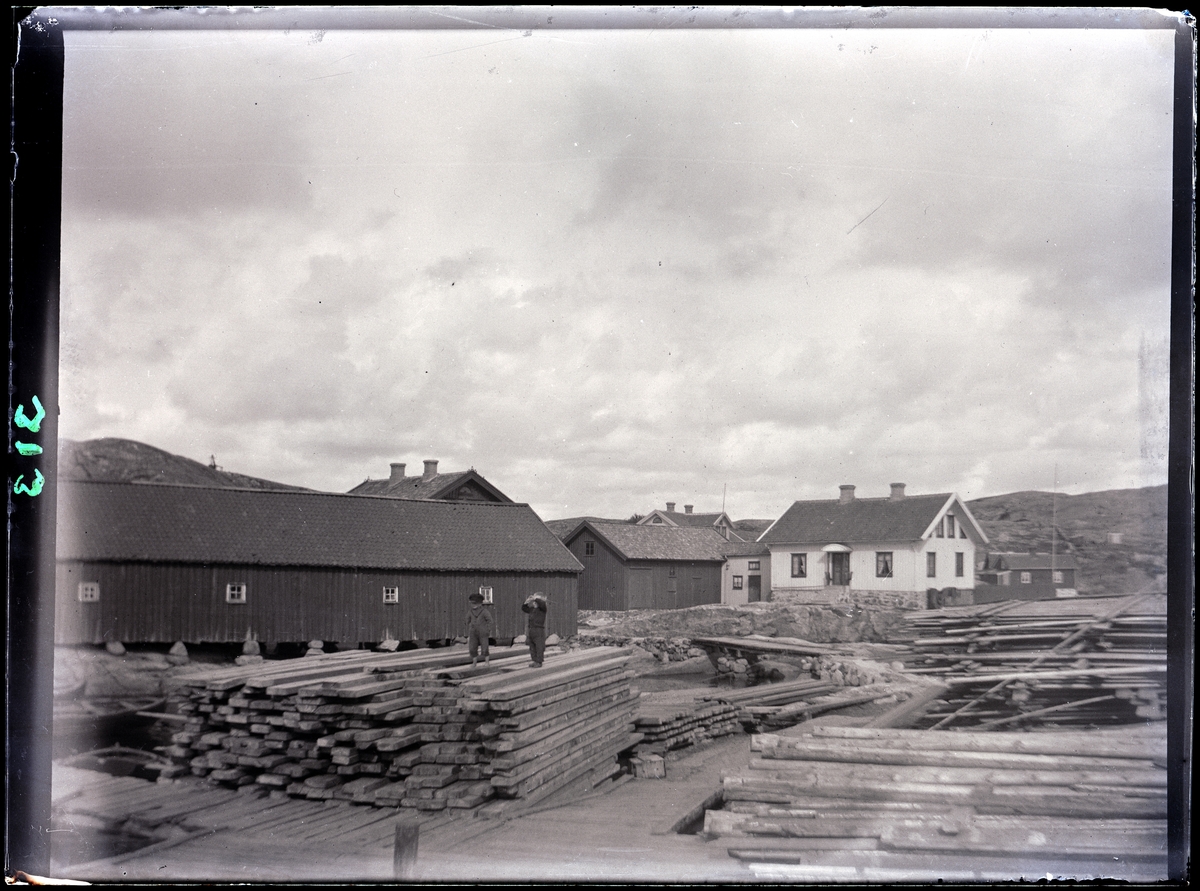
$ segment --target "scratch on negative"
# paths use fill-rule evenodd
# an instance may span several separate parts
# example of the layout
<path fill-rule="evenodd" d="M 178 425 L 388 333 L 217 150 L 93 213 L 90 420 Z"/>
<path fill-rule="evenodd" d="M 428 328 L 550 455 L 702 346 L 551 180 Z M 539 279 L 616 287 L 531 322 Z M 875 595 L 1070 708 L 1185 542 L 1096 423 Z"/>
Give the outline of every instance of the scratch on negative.
<path fill-rule="evenodd" d="M 864 222 L 884 205 L 890 196 L 885 197 L 884 201 L 869 213 L 861 220 L 853 226 L 847 231 L 847 235 Z"/>

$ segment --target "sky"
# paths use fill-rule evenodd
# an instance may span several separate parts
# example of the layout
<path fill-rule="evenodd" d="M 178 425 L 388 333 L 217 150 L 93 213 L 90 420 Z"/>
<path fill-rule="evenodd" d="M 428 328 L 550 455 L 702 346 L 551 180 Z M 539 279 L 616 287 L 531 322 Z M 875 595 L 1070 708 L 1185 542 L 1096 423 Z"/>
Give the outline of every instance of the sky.
<path fill-rule="evenodd" d="M 1028 489 L 1074 493 L 1166 483 L 1173 37 L 1171 30 L 835 30 L 67 31 L 65 53 L 59 435 L 74 440 L 121 436 L 244 474 L 335 492 L 388 475 L 390 461 L 477 472 L 546 519 L 643 514 L 672 502 L 742 518 L 777 518 L 795 499 L 836 498 L 841 483 L 870 498 L 903 481 L 911 494 L 954 491 L 969 499 Z"/>

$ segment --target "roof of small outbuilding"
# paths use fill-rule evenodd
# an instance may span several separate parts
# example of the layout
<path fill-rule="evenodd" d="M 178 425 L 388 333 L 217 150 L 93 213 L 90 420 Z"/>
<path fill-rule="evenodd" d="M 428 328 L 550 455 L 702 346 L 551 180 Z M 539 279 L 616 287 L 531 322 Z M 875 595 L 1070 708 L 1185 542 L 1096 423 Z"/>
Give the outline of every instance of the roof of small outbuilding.
<path fill-rule="evenodd" d="M 581 572 L 583 567 L 526 504 L 409 500 L 370 496 L 149 484 L 62 482 L 59 487 L 57 554 L 59 560 L 206 563 L 445 571 Z"/>
<path fill-rule="evenodd" d="M 604 540 L 626 560 L 724 561 L 729 542 L 711 527 L 694 528 L 663 525 L 640 525 L 625 523 L 606 523 L 586 521 L 566 539 L 570 542 L 588 529 Z"/>

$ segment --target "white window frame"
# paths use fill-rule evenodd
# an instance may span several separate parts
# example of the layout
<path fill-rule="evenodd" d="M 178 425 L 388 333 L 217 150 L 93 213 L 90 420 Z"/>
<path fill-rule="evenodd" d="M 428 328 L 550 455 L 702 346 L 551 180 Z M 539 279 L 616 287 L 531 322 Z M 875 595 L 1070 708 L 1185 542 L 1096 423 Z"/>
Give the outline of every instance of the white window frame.
<path fill-rule="evenodd" d="M 483 597 L 483 603 L 489 605 L 493 604 L 493 588 L 490 586 L 482 586 L 479 588 L 479 592 Z"/>
<path fill-rule="evenodd" d="M 894 552 L 890 551 L 876 551 L 876 578 L 894 578 Z M 885 573 L 881 571 L 881 558 L 886 556 L 887 572 Z"/>
<path fill-rule="evenodd" d="M 1020 584 L 1032 584 L 1032 573 L 1028 571 L 1022 571 L 1020 574 Z"/>
<path fill-rule="evenodd" d="M 247 601 L 247 583 L 227 583 L 225 593 L 225 602 L 231 604 L 245 604 Z"/>
<path fill-rule="evenodd" d="M 747 572 L 754 572 L 761 571 L 761 562 L 758 560 L 753 560 L 748 561 Z"/>
<path fill-rule="evenodd" d="M 734 575 L 732 578 L 732 590 L 743 590 L 743 575 Z"/>
<path fill-rule="evenodd" d="M 100 598 L 100 584 L 97 582 L 80 582 L 78 586 L 77 596 L 79 602 L 83 603 L 92 602 L 99 602 Z"/>
<path fill-rule="evenodd" d="M 1064 581 L 1064 574 L 1062 570 L 1053 570 L 1053 584 L 1062 584 Z"/>
<path fill-rule="evenodd" d="M 399 604 L 399 590 L 398 586 L 384 586 L 382 590 L 383 604 Z"/>

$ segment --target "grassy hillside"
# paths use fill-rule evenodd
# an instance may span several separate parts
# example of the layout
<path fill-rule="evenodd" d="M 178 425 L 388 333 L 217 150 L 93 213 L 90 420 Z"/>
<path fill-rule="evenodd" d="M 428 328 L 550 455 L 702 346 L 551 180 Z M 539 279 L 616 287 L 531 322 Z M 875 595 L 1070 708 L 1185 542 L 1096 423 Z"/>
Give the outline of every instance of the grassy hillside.
<path fill-rule="evenodd" d="M 60 478 L 70 480 L 180 484 L 222 487 L 307 491 L 304 487 L 293 486 L 222 470 L 139 442 L 117 438 L 104 438 L 86 441 L 60 440 L 58 469 Z"/>
<path fill-rule="evenodd" d="M 989 551 L 1049 553 L 1056 542 L 1053 527 L 1057 526 L 1057 553 L 1074 555 L 1079 567 L 1077 586 L 1081 594 L 1109 594 L 1132 593 L 1144 590 L 1165 591 L 1166 573 L 1167 487 L 1163 486 L 1135 489 L 1113 490 L 1071 496 L 1037 491 L 1024 491 L 970 501 L 967 505 L 990 539 Z M 1121 536 L 1119 544 L 1108 540 L 1111 533 Z"/>

